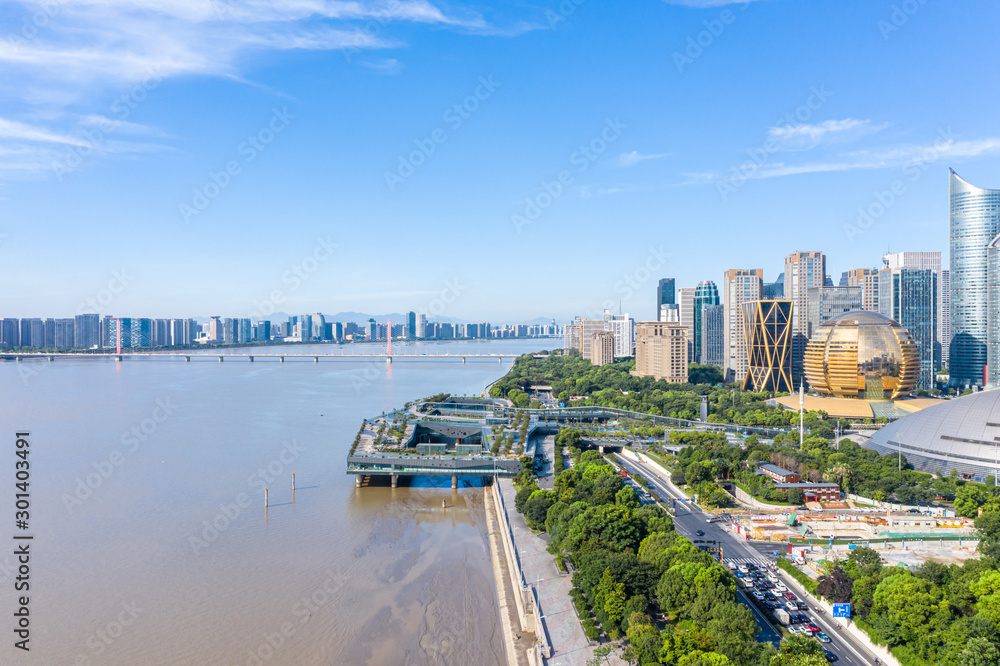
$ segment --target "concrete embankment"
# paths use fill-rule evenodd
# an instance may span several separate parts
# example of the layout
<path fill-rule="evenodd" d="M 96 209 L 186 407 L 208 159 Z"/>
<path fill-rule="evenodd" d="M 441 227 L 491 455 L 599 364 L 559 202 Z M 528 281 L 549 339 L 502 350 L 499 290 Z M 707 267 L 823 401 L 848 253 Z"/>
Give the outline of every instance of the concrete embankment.
<path fill-rule="evenodd" d="M 493 572 L 497 589 L 507 662 L 511 666 L 533 666 L 538 663 L 534 658 L 533 640 L 523 632 L 521 623 L 524 616 L 523 602 L 512 584 L 515 579 L 514 569 L 510 566 L 509 554 L 503 542 L 503 536 L 507 531 L 501 522 L 503 518 L 499 512 L 499 504 L 495 495 L 496 485 L 484 488 L 484 497 L 490 550 Z M 526 642 L 530 647 L 525 647 Z"/>

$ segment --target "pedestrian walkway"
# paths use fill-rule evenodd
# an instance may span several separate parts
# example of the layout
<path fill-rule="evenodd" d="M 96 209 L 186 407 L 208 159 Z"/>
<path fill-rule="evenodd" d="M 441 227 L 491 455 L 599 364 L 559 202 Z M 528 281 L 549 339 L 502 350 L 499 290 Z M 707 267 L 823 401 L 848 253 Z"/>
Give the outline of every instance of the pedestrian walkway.
<path fill-rule="evenodd" d="M 545 550 L 548 544 L 547 535 L 537 536 L 528 528 L 523 517 L 514 507 L 516 492 L 510 479 L 498 479 L 504 500 L 526 582 L 536 587 L 542 617 L 552 648 L 552 657 L 545 662 L 553 666 L 584 666 L 592 656 L 594 647 L 586 637 L 578 619 L 569 594 L 572 585 L 571 576 L 558 572 L 553 556 Z"/>

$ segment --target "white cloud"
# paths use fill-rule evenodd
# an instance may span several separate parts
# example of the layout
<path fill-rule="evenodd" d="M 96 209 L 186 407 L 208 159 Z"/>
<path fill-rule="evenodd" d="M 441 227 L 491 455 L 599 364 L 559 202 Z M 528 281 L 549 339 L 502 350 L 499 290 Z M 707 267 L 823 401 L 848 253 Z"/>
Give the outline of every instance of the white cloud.
<path fill-rule="evenodd" d="M 869 120 L 862 120 L 851 118 L 839 120 L 830 120 L 814 124 L 785 125 L 769 128 L 768 136 L 778 142 L 778 150 L 783 151 L 809 150 L 822 143 L 845 142 L 855 140 L 864 136 L 877 133 L 888 127 L 889 123 L 874 124 Z"/>
<path fill-rule="evenodd" d="M 395 74 L 402 70 L 402 66 L 398 59 L 392 58 L 388 58 L 386 59 L 379 59 L 360 62 L 361 65 L 368 68 L 384 74 Z"/>
<path fill-rule="evenodd" d="M 40 143 L 53 143 L 78 146 L 84 145 L 84 140 L 52 132 L 46 129 L 32 126 L 19 122 L 0 118 L 0 139 L 9 139 Z"/>
<path fill-rule="evenodd" d="M 678 5 L 697 9 L 718 7 L 732 5 L 747 5 L 756 0 L 664 0 L 667 4 Z"/>
<path fill-rule="evenodd" d="M 633 166 L 643 161 L 663 159 L 670 156 L 670 153 L 650 154 L 642 154 L 637 151 L 633 151 L 630 153 L 624 153 L 619 156 L 618 161 L 620 166 L 627 167 Z"/>

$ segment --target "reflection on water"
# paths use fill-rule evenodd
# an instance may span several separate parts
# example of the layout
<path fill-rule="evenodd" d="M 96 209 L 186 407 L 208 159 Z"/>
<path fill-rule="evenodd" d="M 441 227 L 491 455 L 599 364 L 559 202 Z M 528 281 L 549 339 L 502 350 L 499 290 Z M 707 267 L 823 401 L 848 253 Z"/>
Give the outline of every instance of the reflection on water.
<path fill-rule="evenodd" d="M 370 362 L 325 364 L 60 362 L 33 365 L 0 363 L 0 398 L 3 432 L 31 430 L 34 552 L 32 563 L 32 660 L 38 663 L 379 664 L 502 664 L 503 647 L 485 530 L 481 488 L 450 489 L 450 478 L 391 488 L 376 484 L 359 490 L 345 471 L 345 456 L 361 419 L 412 399 L 437 392 L 477 393 L 509 365 L 404 363 L 373 373 Z M 0 554 L 0 589 L 8 596 L 11 557 Z M 488 343 L 507 352 L 533 351 L 537 342 Z M 268 486 L 270 506 L 265 520 L 263 489 Z M 468 344 L 457 343 L 451 349 L 472 353 Z M 290 476 L 294 471 L 297 485 L 293 503 Z"/>

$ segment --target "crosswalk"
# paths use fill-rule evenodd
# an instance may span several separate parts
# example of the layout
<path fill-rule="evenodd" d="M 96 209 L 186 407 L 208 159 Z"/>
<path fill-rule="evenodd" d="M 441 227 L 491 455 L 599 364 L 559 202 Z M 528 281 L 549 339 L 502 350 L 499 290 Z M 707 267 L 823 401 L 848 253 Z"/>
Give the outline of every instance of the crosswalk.
<path fill-rule="evenodd" d="M 768 569 L 772 568 L 772 563 L 763 558 L 745 558 L 725 558 L 725 563 L 732 562 L 737 568 L 742 565 L 752 564 L 759 569 Z"/>

